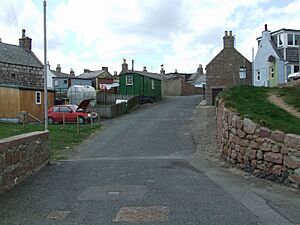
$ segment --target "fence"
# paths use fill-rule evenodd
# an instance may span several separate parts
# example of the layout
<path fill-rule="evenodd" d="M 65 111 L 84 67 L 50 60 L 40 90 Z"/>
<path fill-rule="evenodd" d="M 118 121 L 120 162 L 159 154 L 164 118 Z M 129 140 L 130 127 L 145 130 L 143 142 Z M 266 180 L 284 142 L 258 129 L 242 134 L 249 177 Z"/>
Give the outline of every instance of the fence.
<path fill-rule="evenodd" d="M 100 115 L 100 118 L 113 118 L 120 115 L 127 113 L 139 105 L 139 96 L 124 95 L 105 93 L 97 93 L 97 105 L 92 109 Z M 115 103 L 117 99 L 127 100 L 127 102 L 123 102 L 118 104 Z"/>

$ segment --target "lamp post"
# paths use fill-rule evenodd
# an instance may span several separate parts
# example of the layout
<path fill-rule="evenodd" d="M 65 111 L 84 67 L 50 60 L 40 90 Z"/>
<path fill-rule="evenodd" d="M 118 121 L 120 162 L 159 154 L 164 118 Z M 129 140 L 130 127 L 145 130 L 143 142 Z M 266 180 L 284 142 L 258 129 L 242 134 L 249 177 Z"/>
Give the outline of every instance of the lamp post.
<path fill-rule="evenodd" d="M 46 27 L 46 7 L 47 5 L 46 0 L 43 1 L 44 19 L 44 122 L 45 120 L 44 129 L 47 130 L 48 130 L 48 100 L 47 83 L 47 44 Z"/>

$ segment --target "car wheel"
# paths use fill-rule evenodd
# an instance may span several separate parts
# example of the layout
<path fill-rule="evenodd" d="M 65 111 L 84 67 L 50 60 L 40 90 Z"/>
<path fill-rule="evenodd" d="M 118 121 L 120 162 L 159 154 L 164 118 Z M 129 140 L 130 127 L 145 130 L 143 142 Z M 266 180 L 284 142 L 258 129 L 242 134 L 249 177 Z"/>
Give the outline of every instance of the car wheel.
<path fill-rule="evenodd" d="M 54 124 L 54 122 L 52 118 L 48 118 L 48 124 Z"/>
<path fill-rule="evenodd" d="M 83 117 L 79 117 L 79 122 L 80 124 L 84 124 L 85 123 L 85 119 Z"/>

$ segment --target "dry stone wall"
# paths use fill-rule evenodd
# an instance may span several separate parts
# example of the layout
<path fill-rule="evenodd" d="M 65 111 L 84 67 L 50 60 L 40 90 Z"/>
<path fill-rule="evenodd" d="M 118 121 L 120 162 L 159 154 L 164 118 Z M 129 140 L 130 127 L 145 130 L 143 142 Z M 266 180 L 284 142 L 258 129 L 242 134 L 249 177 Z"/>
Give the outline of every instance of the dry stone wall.
<path fill-rule="evenodd" d="M 37 171 L 44 166 L 49 162 L 49 131 L 44 131 L 42 132 L 36 132 L 20 135 L 5 139 L 0 140 L 0 193 L 12 189 L 15 185 L 19 183 Z"/>
<path fill-rule="evenodd" d="M 222 100 L 219 99 L 217 107 L 217 132 L 218 144 L 221 158 L 238 167 L 259 177 L 286 184 L 295 188 L 300 188 L 300 136 L 293 134 L 286 134 L 278 130 L 272 131 L 266 127 L 262 127 L 247 118 L 242 118 L 236 113 L 225 108 Z"/>

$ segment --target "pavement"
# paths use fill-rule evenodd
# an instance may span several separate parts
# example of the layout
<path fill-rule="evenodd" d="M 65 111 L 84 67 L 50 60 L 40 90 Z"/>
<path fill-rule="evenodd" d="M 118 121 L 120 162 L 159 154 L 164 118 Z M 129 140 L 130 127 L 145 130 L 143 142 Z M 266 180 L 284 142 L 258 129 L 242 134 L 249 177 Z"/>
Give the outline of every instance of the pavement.
<path fill-rule="evenodd" d="M 163 102 L 150 105 L 144 105 L 131 113 L 115 119 L 104 122 L 104 129 L 90 138 L 79 146 L 71 156 L 69 160 L 54 162 L 37 173 L 16 187 L 11 191 L 0 196 L 0 224 L 7 225 L 63 224 L 78 225 L 101 224 L 105 225 L 116 224 L 186 225 L 211 224 L 266 224 L 279 225 L 300 224 L 300 203 L 299 192 L 279 185 L 266 182 L 229 167 L 218 159 L 218 154 L 215 140 L 215 108 L 199 105 L 202 96 L 187 96 L 185 97 L 169 97 Z"/>

